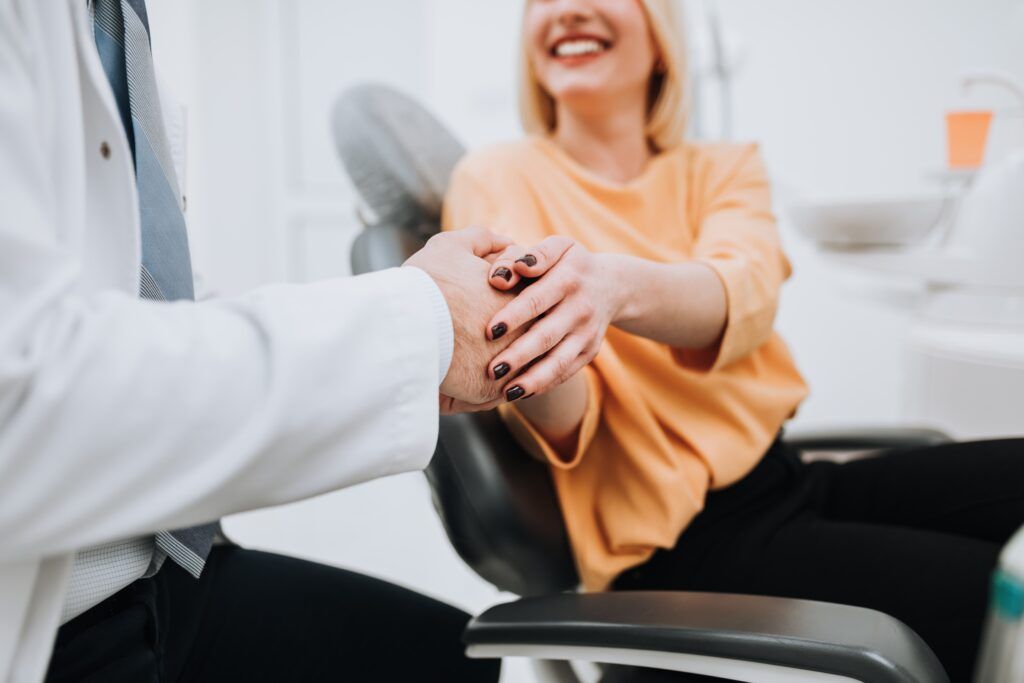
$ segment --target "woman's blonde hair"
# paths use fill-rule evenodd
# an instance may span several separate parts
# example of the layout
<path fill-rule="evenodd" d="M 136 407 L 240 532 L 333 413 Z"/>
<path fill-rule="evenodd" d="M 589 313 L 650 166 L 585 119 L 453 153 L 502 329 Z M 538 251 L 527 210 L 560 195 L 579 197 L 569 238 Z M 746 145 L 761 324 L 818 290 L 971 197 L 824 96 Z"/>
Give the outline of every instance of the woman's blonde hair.
<path fill-rule="evenodd" d="M 641 0 L 647 16 L 663 66 L 652 73 L 649 92 L 646 132 L 649 141 L 658 150 L 663 150 L 682 144 L 687 126 L 688 108 L 686 40 L 682 17 L 681 0 Z M 530 61 L 524 22 L 522 33 L 519 87 L 519 106 L 521 123 L 526 133 L 546 135 L 554 131 L 557 123 L 554 98 L 540 84 Z"/>

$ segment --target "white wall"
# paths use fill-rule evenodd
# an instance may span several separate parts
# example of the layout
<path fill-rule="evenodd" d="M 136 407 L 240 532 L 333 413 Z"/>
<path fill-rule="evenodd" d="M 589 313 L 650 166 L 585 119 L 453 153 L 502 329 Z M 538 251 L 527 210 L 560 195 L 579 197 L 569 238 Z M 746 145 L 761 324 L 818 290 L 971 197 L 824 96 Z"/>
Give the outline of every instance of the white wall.
<path fill-rule="evenodd" d="M 341 87 L 364 79 L 385 80 L 420 98 L 472 145 L 515 136 L 514 68 L 519 1 L 431 0 L 150 0 L 156 58 L 166 77 L 191 108 L 190 221 L 199 264 L 214 287 L 228 294 L 275 280 L 303 280 L 348 273 L 347 249 L 356 229 L 351 212 L 352 193 L 335 160 L 326 122 L 329 104 Z M 933 190 L 924 174 L 943 162 L 942 110 L 955 100 L 955 73 L 966 66 L 1002 67 L 1024 78 L 1024 2 L 1014 0 L 716 0 L 729 30 L 738 40 L 744 57 L 736 85 L 736 137 L 761 140 L 782 198 L 893 195 Z M 797 273 L 785 292 L 779 324 L 814 389 L 798 420 L 812 425 L 898 421 L 901 409 L 902 337 L 908 324 L 905 309 L 877 303 L 896 299 L 892 290 L 860 277 L 837 274 L 783 222 L 783 233 Z M 228 529 L 245 543 L 366 570 L 477 610 L 499 597 L 463 566 L 446 544 L 420 475 L 404 475 L 285 508 L 229 519 Z M 513 667 L 506 679 L 529 680 L 522 667 Z M 696 21 L 701 6 L 690 1 Z"/>

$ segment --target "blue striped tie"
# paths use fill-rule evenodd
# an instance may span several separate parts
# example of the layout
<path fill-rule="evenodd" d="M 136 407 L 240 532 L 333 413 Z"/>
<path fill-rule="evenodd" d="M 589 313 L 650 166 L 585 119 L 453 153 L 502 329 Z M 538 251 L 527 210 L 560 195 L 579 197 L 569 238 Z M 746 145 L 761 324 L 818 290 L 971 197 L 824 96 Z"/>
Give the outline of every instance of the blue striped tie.
<path fill-rule="evenodd" d="M 140 208 L 142 262 L 140 276 L 140 295 L 144 298 L 162 300 L 194 299 L 193 281 L 186 228 L 177 181 L 156 89 L 145 0 L 94 0 L 93 9 L 95 39 L 103 66 L 115 96 L 134 159 Z M 216 522 L 200 526 L 156 534 L 156 547 L 198 579 L 210 550 L 217 527 Z"/>

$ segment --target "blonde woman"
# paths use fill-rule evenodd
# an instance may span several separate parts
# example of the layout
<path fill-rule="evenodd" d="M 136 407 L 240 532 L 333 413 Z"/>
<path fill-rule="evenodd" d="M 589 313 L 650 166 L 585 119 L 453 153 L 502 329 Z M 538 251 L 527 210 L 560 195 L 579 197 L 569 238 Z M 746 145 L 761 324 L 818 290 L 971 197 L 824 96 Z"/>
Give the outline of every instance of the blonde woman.
<path fill-rule="evenodd" d="M 772 215 L 768 179 L 756 145 L 694 144 L 685 140 L 686 95 L 684 42 L 675 0 L 528 0 L 524 13 L 521 109 L 528 138 L 470 153 L 454 173 L 445 207 L 446 229 L 479 223 L 530 247 L 511 247 L 491 266 L 491 283 L 501 289 L 526 286 L 522 295 L 490 321 L 492 339 L 534 321 L 529 331 L 493 360 L 491 372 L 510 402 L 502 414 L 526 447 L 550 464 L 581 578 L 587 589 L 680 589 L 756 593 L 824 600 L 879 609 L 905 621 L 929 642 L 955 681 L 969 679 L 986 603 L 987 584 L 1001 544 L 1024 522 L 1024 440 L 944 446 L 847 464 L 805 464 L 776 437 L 808 392 L 783 340 L 772 329 L 782 283 L 790 273 Z"/>

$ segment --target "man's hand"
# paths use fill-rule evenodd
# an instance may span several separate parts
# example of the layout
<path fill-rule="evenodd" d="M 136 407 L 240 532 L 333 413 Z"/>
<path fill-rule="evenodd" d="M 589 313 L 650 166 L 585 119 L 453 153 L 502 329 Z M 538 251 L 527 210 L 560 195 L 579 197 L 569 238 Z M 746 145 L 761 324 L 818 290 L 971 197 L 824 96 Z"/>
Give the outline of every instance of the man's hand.
<path fill-rule="evenodd" d="M 481 228 L 474 227 L 433 236 L 422 249 L 407 260 L 404 265 L 420 268 L 433 278 L 445 297 L 451 314 L 455 340 L 452 362 L 448 373 L 440 387 L 442 412 L 458 412 L 491 407 L 500 401 L 501 384 L 489 377 L 488 363 L 496 352 L 508 346 L 522 333 L 508 334 L 497 349 L 495 342 L 488 341 L 486 326 L 489 320 L 513 298 L 513 294 L 499 291 L 488 284 L 489 263 L 484 259 L 509 247 L 511 241 Z"/>

